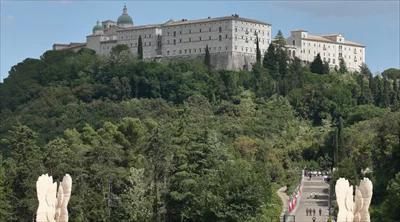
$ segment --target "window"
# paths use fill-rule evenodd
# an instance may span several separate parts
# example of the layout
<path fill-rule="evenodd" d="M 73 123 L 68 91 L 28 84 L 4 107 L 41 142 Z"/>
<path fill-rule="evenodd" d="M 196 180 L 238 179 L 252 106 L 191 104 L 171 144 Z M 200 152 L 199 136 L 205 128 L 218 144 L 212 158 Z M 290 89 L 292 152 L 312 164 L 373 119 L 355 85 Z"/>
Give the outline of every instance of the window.
<path fill-rule="evenodd" d="M 171 54 L 170 53 L 169 49 L 167 52 L 167 55 Z"/>
<path fill-rule="evenodd" d="M 176 36 L 176 31 L 174 31 L 173 34 L 173 36 Z"/>
<path fill-rule="evenodd" d="M 184 51 L 185 55 L 187 53 L 187 49 L 185 49 Z"/>
<path fill-rule="evenodd" d="M 189 49 L 189 54 L 191 54 L 191 49 Z"/>
<path fill-rule="evenodd" d="M 179 39 L 179 42 L 182 43 L 182 39 Z"/>
<path fill-rule="evenodd" d="M 176 45 L 176 39 L 173 40 L 174 45 Z"/>
<path fill-rule="evenodd" d="M 182 54 L 182 50 L 179 50 L 179 54 Z"/>
<path fill-rule="evenodd" d="M 209 36 L 209 40 L 211 40 L 211 36 Z"/>
<path fill-rule="evenodd" d="M 211 27 L 209 27 L 209 32 L 211 32 Z"/>
<path fill-rule="evenodd" d="M 222 30 L 222 27 L 219 27 L 219 31 L 221 34 Z"/>
<path fill-rule="evenodd" d="M 199 29 L 200 34 L 202 31 L 202 29 Z"/>
<path fill-rule="evenodd" d="M 226 36 L 226 39 L 228 39 L 228 35 L 226 34 L 225 38 Z"/>
<path fill-rule="evenodd" d="M 235 27 L 235 32 L 237 32 L 237 27 Z"/>
<path fill-rule="evenodd" d="M 292 43 L 292 45 L 295 45 L 295 40 L 293 40 Z"/>
<path fill-rule="evenodd" d="M 189 30 L 190 35 L 191 34 L 191 30 Z"/>
<path fill-rule="evenodd" d="M 219 35 L 219 41 L 222 41 L 222 37 L 223 36 Z"/>
<path fill-rule="evenodd" d="M 180 36 L 182 33 L 182 31 L 180 31 Z"/>
<path fill-rule="evenodd" d="M 203 40 L 201 39 L 203 38 L 199 37 L 199 41 Z"/>

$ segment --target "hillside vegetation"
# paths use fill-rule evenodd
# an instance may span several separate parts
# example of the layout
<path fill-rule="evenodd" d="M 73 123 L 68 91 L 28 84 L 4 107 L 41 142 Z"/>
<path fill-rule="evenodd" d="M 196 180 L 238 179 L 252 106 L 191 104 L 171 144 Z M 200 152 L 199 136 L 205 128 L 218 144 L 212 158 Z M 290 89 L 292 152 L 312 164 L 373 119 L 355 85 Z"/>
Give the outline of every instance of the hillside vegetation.
<path fill-rule="evenodd" d="M 137 60 L 122 46 L 115 47 L 110 56 L 102 57 L 87 49 L 78 52 L 66 51 L 48 51 L 38 59 L 27 59 L 11 68 L 9 75 L 0 86 L 0 152 L 0 221 L 32 221 L 37 207 L 35 184 L 38 175 L 48 173 L 59 181 L 66 172 L 73 177 L 73 189 L 69 208 L 71 221 L 272 221 L 277 221 L 280 211 L 280 202 L 275 195 L 276 188 L 287 185 L 290 193 L 299 182 L 301 169 L 325 170 L 335 166 L 339 168 L 334 177 L 345 176 L 355 182 L 364 176 L 362 172 L 368 167 L 371 171 L 366 175 L 374 182 L 373 221 L 399 221 L 400 197 L 400 107 L 399 70 L 393 69 L 387 74 L 373 76 L 365 65 L 360 73 L 348 73 L 343 66 L 337 71 L 321 68 L 321 72 L 303 65 L 297 59 L 289 60 L 277 42 L 276 47 L 270 47 L 263 62 L 260 57 L 251 71 L 217 71 L 197 60 L 182 60 L 165 63 Z"/>

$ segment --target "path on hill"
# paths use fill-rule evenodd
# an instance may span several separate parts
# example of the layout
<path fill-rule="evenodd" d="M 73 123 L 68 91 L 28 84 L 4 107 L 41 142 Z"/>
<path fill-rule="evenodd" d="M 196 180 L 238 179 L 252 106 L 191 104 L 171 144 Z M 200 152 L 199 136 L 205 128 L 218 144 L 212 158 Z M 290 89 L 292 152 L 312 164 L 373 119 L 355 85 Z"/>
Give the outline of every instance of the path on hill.
<path fill-rule="evenodd" d="M 288 203 L 289 197 L 286 193 L 287 187 L 285 186 L 280 188 L 279 188 L 277 192 L 277 194 L 280 198 L 282 202 L 282 211 L 280 215 L 280 220 L 282 221 L 284 214 L 285 214 L 288 207 Z"/>
<path fill-rule="evenodd" d="M 325 222 L 328 220 L 329 212 L 329 183 L 325 182 L 322 176 L 316 176 L 309 180 L 308 178 L 304 178 L 304 183 L 301 198 L 296 209 L 294 213 L 296 222 L 313 222 L 313 216 L 307 216 L 306 211 L 307 208 L 315 209 L 316 222 Z M 319 209 L 321 209 L 322 213 L 319 217 Z M 314 198 L 310 196 L 315 195 Z"/>

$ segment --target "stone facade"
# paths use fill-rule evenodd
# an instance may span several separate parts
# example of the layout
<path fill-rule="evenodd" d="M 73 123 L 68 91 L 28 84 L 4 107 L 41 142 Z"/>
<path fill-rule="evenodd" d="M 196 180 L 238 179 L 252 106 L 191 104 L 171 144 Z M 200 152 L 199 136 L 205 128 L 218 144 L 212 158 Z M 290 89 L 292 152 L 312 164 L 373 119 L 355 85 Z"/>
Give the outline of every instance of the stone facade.
<path fill-rule="evenodd" d="M 341 34 L 325 35 L 312 35 L 303 30 L 291 31 L 291 36 L 287 40 L 289 54 L 293 57 L 295 56 L 307 63 L 312 62 L 319 52 L 322 60 L 328 62 L 331 68 L 338 67 L 340 59 L 344 60 L 349 71 L 359 71 L 362 64 L 365 63 L 365 46 L 361 45 L 361 44 L 346 40 Z"/>
<path fill-rule="evenodd" d="M 97 54 L 105 55 L 109 54 L 112 48 L 118 44 L 126 44 L 130 49 L 133 55 L 137 55 L 138 40 L 141 35 L 143 47 L 143 59 L 155 59 L 192 58 L 198 57 L 203 59 L 205 52 L 205 47 L 209 48 L 212 64 L 217 69 L 224 69 L 235 70 L 251 68 L 256 59 L 256 38 L 258 35 L 259 41 L 259 45 L 262 55 L 267 49 L 271 41 L 271 25 L 267 23 L 234 15 L 230 16 L 192 20 L 183 19 L 178 21 L 170 20 L 164 23 L 138 26 L 134 26 L 132 21 L 127 13 L 127 8 L 124 6 L 123 13 L 119 18 L 117 22 L 111 20 L 107 20 L 97 24 L 93 29 L 91 34 L 87 36 L 87 41 L 80 47 L 86 47 L 95 50 Z M 52 49 L 57 50 L 67 49 L 69 45 L 55 44 Z"/>
<path fill-rule="evenodd" d="M 108 55 L 113 47 L 119 44 L 124 44 L 129 47 L 133 55 L 137 55 L 139 35 L 142 39 L 143 51 L 143 58 L 147 60 L 165 60 L 177 58 L 204 58 L 205 48 L 209 48 L 212 66 L 217 69 L 225 69 L 232 70 L 249 69 L 256 61 L 256 38 L 258 37 L 262 57 L 271 42 L 271 25 L 267 23 L 234 15 L 222 17 L 189 20 L 183 19 L 178 21 L 170 20 L 161 24 L 134 26 L 132 18 L 128 14 L 128 10 L 125 6 L 117 21 L 107 20 L 97 24 L 92 30 L 92 34 L 88 35 L 86 43 L 69 45 L 65 44 L 53 44 L 53 50 L 72 49 L 76 51 L 84 47 L 92 49 L 102 55 Z M 340 58 L 344 60 L 350 71 L 358 71 L 360 66 L 365 62 L 365 46 L 346 40 L 341 34 L 329 35 L 312 35 L 303 30 L 292 31 L 286 46 L 288 52 L 291 57 L 297 57 L 307 63 L 312 62 L 317 54 L 321 55 L 322 60 L 328 62 L 331 68 L 338 67 Z"/>

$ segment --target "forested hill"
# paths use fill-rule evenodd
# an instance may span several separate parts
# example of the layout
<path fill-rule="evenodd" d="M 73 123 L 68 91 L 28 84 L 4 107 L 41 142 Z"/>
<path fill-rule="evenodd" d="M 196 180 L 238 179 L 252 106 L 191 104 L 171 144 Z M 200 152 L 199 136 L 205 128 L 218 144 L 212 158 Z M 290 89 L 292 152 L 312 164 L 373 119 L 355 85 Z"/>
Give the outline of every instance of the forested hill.
<path fill-rule="evenodd" d="M 399 70 L 391 69 L 374 77 L 365 65 L 360 73 L 348 73 L 344 63 L 337 71 L 329 70 L 318 60 L 309 67 L 304 66 L 297 60 L 289 60 L 280 47 L 270 47 L 264 60 L 257 63 L 251 71 L 217 71 L 197 60 L 184 60 L 165 63 L 140 61 L 121 46 L 117 46 L 108 57 L 101 57 L 86 48 L 78 52 L 66 51 L 48 51 L 38 59 L 27 59 L 13 67 L 8 76 L 0 86 L 0 150 L 0 221 L 32 221 L 37 207 L 35 184 L 38 175 L 48 173 L 58 180 L 66 173 L 72 174 L 73 182 L 72 198 L 69 205 L 70 221 L 267 221 L 277 220 L 281 209 L 280 202 L 275 193 L 277 188 L 288 185 L 290 194 L 299 181 L 301 169 L 325 170 L 335 166 L 339 168 L 334 177 L 345 176 L 354 183 L 364 176 L 371 178 L 374 184 L 372 221 L 400 221 L 400 111 Z"/>

